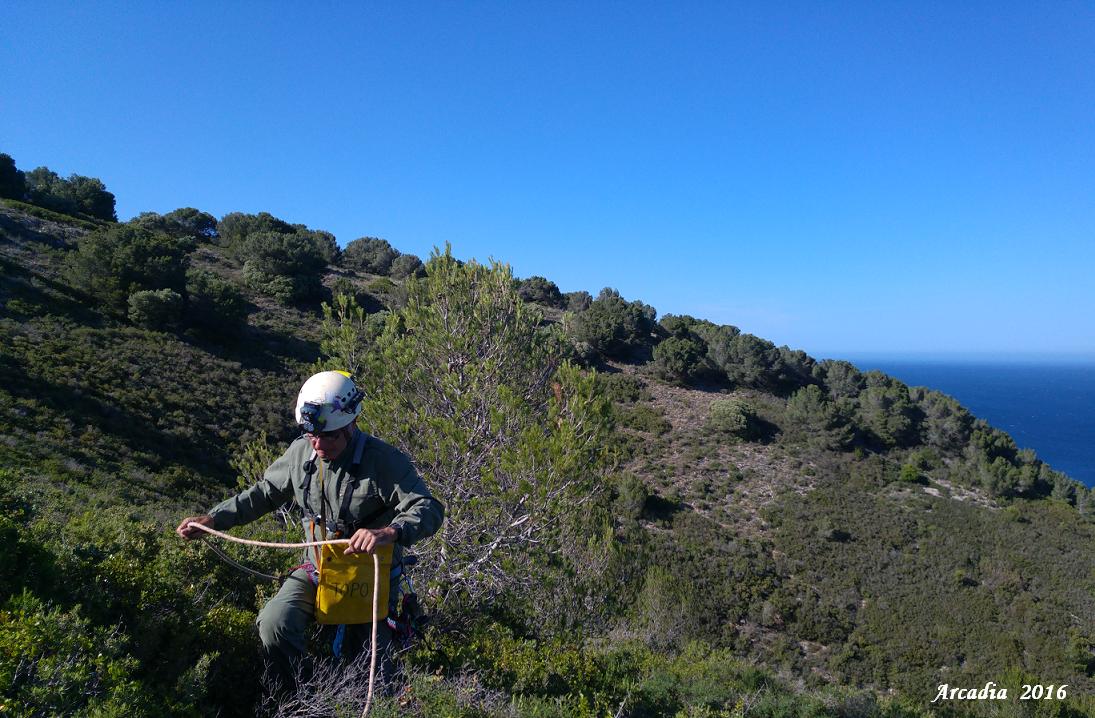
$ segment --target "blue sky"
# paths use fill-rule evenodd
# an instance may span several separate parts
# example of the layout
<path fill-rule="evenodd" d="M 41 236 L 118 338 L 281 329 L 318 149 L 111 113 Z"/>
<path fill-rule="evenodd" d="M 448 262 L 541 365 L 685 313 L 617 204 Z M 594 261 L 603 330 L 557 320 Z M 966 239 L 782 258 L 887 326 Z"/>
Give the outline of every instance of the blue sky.
<path fill-rule="evenodd" d="M 100 177 L 117 196 L 119 217 L 191 205 L 214 214 L 264 211 L 334 233 L 343 244 L 362 235 L 382 236 L 402 251 L 425 255 L 449 241 L 458 256 L 507 261 L 519 276 L 543 275 L 567 291 L 611 286 L 666 313 L 693 314 L 825 357 L 860 354 L 1095 355 L 1095 241 L 1095 5 L 1084 2 L 644 3 L 640 2 L 296 3 L 57 3 L 13 1 L 0 25 L 0 148 L 27 170 L 37 166 Z"/>

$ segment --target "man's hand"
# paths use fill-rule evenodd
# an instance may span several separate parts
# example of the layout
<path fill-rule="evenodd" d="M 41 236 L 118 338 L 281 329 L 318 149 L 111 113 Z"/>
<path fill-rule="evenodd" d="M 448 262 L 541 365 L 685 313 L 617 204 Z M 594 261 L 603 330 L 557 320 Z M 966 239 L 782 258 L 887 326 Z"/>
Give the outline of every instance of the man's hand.
<path fill-rule="evenodd" d="M 193 523 L 200 524 L 209 528 L 213 528 L 214 521 L 212 517 L 208 515 L 203 515 L 199 516 L 194 516 L 183 519 L 175 531 L 181 538 L 191 540 L 208 534 L 197 528 L 188 526 L 188 524 Z"/>
<path fill-rule="evenodd" d="M 344 554 L 366 553 L 373 554 L 378 547 L 395 543 L 398 534 L 397 530 L 391 526 L 374 530 L 366 529 L 361 529 L 355 532 L 350 538 L 350 545 L 345 549 Z"/>

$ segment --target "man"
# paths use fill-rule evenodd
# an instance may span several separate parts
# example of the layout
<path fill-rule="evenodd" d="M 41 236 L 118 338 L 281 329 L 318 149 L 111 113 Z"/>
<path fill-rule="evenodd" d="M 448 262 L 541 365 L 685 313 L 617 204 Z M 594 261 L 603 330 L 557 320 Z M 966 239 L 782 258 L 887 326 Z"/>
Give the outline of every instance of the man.
<path fill-rule="evenodd" d="M 373 553 L 378 547 L 393 544 L 393 568 L 399 565 L 402 549 L 436 532 L 443 521 L 443 506 L 434 499 L 406 455 L 389 445 L 356 429 L 362 395 L 347 373 L 328 371 L 311 376 L 300 389 L 295 410 L 296 420 L 303 432 L 269 468 L 259 483 L 214 507 L 207 515 L 184 518 L 176 532 L 185 539 L 201 538 L 206 533 L 188 524 L 196 523 L 221 531 L 250 522 L 291 501 L 303 510 L 306 541 L 348 537 L 351 542 L 344 553 Z M 315 618 L 318 553 L 308 552 L 310 562 L 294 571 L 260 613 L 257 622 L 265 660 L 282 690 L 291 690 L 296 672 L 306 673 L 307 630 Z M 390 674 L 390 630 L 385 620 L 378 627 L 378 650 L 383 651 L 382 674 Z"/>

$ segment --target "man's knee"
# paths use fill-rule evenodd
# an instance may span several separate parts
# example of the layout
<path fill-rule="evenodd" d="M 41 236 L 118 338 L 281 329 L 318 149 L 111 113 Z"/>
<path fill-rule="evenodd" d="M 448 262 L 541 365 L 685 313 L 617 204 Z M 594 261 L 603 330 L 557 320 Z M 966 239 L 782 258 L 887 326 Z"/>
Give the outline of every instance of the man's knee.
<path fill-rule="evenodd" d="M 272 602 L 264 606 L 257 617 L 256 622 L 260 639 L 264 647 L 283 646 L 291 636 L 293 628 L 290 617 L 286 611 L 277 609 L 284 607 L 271 606 Z"/>

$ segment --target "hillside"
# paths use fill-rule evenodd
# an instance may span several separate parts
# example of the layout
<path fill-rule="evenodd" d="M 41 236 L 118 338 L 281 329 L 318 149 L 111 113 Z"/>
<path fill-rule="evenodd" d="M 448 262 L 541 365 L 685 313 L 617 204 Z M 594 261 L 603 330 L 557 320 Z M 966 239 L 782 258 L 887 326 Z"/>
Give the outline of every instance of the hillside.
<path fill-rule="evenodd" d="M 581 517 L 560 517 L 559 505 L 543 504 L 557 552 L 527 546 L 528 575 L 521 574 L 519 550 L 497 559 L 499 577 L 456 586 L 424 549 L 421 581 L 430 587 L 436 632 L 407 656 L 412 688 L 401 708 L 422 715 L 927 715 L 938 686 L 1069 684 L 1068 700 L 1007 706 L 1016 715 L 1095 715 L 1095 497 L 944 396 L 838 362 L 818 363 L 803 353 L 691 317 L 666 317 L 614 293 L 563 295 L 545 278 L 514 281 L 503 268 L 464 264 L 441 253 L 424 267 L 374 239 L 337 252 L 321 233 L 262 215 L 229 215 L 193 235 L 177 228 L 196 213 L 145 217 L 123 225 L 10 202 L 0 208 L 0 397 L 0 532 L 11 547 L 1 561 L 8 580 L 0 596 L 0 700 L 13 715 L 251 715 L 258 699 L 253 617 L 273 587 L 236 573 L 198 545 L 182 545 L 171 531 L 180 516 L 208 507 L 246 481 L 294 435 L 288 408 L 302 379 L 321 363 L 356 355 L 372 397 L 366 427 L 412 453 L 428 482 L 461 475 L 444 451 L 429 452 L 435 393 L 450 388 L 477 409 L 475 393 L 498 397 L 527 379 L 529 401 L 516 407 L 489 447 L 504 446 L 490 486 L 499 486 L 518 457 L 601 487 Z M 134 266 L 102 270 L 101 254 L 137 243 L 174 260 L 176 272 L 106 281 Z M 481 438 L 456 410 L 452 425 L 437 429 L 438 446 L 477 447 Z M 412 366 L 443 342 L 487 364 Z M 459 308 L 462 291 L 483 312 L 434 324 L 437 296 Z M 292 559 L 248 550 L 233 555 L 270 572 L 287 568 Z M 296 531 L 271 517 L 242 532 L 286 539 Z M 955 714 L 995 715 L 991 702 L 959 706 Z M 543 446 L 530 426 L 560 426 Z M 354 298 L 339 322 L 336 295 Z M 505 443 L 528 432 L 531 444 Z"/>

